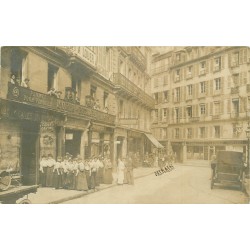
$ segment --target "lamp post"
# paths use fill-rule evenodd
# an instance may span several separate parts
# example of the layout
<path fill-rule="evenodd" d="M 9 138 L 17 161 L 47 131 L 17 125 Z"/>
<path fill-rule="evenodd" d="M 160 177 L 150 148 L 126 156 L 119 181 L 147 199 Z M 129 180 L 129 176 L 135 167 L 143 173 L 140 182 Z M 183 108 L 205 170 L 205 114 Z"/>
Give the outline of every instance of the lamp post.
<path fill-rule="evenodd" d="M 248 122 L 248 126 L 245 132 L 246 132 L 246 136 L 248 140 L 247 149 L 247 168 L 249 168 L 250 154 L 250 122 Z"/>

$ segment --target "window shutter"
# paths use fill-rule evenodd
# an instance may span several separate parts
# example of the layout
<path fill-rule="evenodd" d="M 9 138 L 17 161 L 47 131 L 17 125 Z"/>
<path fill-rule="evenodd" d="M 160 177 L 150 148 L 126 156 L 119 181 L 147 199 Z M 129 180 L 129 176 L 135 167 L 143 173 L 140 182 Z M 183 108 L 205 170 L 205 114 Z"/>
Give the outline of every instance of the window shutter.
<path fill-rule="evenodd" d="M 196 104 L 196 117 L 197 117 L 201 116 L 199 114 L 199 106 L 200 105 Z"/>
<path fill-rule="evenodd" d="M 207 117 L 209 114 L 209 108 L 208 103 L 205 104 L 205 110 L 206 108 L 205 112 Z"/>
<path fill-rule="evenodd" d="M 199 83 L 196 83 L 195 86 L 196 98 L 199 96 Z"/>
<path fill-rule="evenodd" d="M 247 109 L 246 105 L 247 106 L 246 100 L 247 101 L 246 97 L 242 97 L 241 99 L 240 97 L 240 112 L 242 113 L 246 111 Z"/>
<path fill-rule="evenodd" d="M 197 75 L 196 70 L 196 64 L 194 64 L 193 67 L 192 71 L 193 75 L 193 77 L 196 77 L 196 73 Z"/>
<path fill-rule="evenodd" d="M 220 113 L 223 114 L 224 112 L 224 101 L 223 99 L 220 103 Z"/>
<path fill-rule="evenodd" d="M 228 77 L 228 88 L 231 88 L 232 80 L 232 76 L 230 74 Z"/>
<path fill-rule="evenodd" d="M 183 95 L 184 93 L 183 94 L 184 90 L 183 92 L 184 86 L 181 86 L 180 89 L 180 100 L 181 102 L 185 100 L 184 99 Z"/>
<path fill-rule="evenodd" d="M 210 80 L 210 96 L 213 96 L 213 80 Z"/>
<path fill-rule="evenodd" d="M 195 105 L 192 105 L 192 117 L 196 117 L 195 109 Z"/>
<path fill-rule="evenodd" d="M 227 113 L 231 113 L 231 99 L 228 99 L 227 102 Z"/>
<path fill-rule="evenodd" d="M 159 102 L 157 103 L 162 103 L 162 98 L 163 100 L 162 95 L 163 97 L 163 92 L 158 92 L 158 98 Z"/>
<path fill-rule="evenodd" d="M 183 118 L 186 119 L 186 107 L 185 106 L 181 107 L 183 108 Z"/>
<path fill-rule="evenodd" d="M 183 68 L 181 68 L 180 71 L 180 80 L 184 79 L 183 78 Z"/>
<path fill-rule="evenodd" d="M 221 77 L 221 89 L 224 93 L 224 77 Z"/>
<path fill-rule="evenodd" d="M 223 126 L 221 124 L 220 129 L 220 138 L 223 138 Z"/>
<path fill-rule="evenodd" d="M 179 112 L 179 118 L 182 119 L 182 107 L 180 107 L 178 108 Z"/>
<path fill-rule="evenodd" d="M 210 105 L 210 115 L 213 115 L 213 102 L 211 102 Z"/>
<path fill-rule="evenodd" d="M 175 108 L 173 106 L 172 110 L 172 114 L 171 119 L 173 121 L 175 117 Z"/>
<path fill-rule="evenodd" d="M 162 121 L 162 115 L 163 109 L 159 109 L 159 113 L 158 111 L 159 117 L 159 121 Z"/>
<path fill-rule="evenodd" d="M 174 139 L 175 135 L 175 129 L 172 129 L 172 139 Z"/>
<path fill-rule="evenodd" d="M 239 84 L 242 85 L 243 85 L 243 72 L 240 72 L 239 75 Z"/>
<path fill-rule="evenodd" d="M 213 136 L 213 126 L 211 126 L 209 127 L 210 133 L 210 138 L 214 137 Z"/>
<path fill-rule="evenodd" d="M 182 138 L 182 128 L 179 128 L 179 138 Z"/>
<path fill-rule="evenodd" d="M 206 63 L 206 73 L 209 73 L 209 60 L 207 60 Z M 211 70 L 211 72 L 212 72 L 212 71 Z"/>
<path fill-rule="evenodd" d="M 214 59 L 212 58 L 210 61 L 210 72 L 213 72 L 214 68 L 213 70 L 213 63 Z"/>
<path fill-rule="evenodd" d="M 221 69 L 224 69 L 225 65 L 225 58 L 223 54 L 221 57 Z"/>
<path fill-rule="evenodd" d="M 243 62 L 243 50 L 242 48 L 239 52 L 239 64 L 242 64 Z"/>
<path fill-rule="evenodd" d="M 187 129 L 183 128 L 183 137 L 181 138 L 186 139 L 186 130 Z"/>
<path fill-rule="evenodd" d="M 205 93 L 207 97 L 209 94 L 209 83 L 207 80 L 205 83 Z"/>
<path fill-rule="evenodd" d="M 186 99 L 186 86 L 183 86 L 183 91 L 182 89 L 183 93 L 183 101 L 187 100 Z"/>
<path fill-rule="evenodd" d="M 243 72 L 243 83 L 244 85 L 247 84 L 247 72 Z"/>

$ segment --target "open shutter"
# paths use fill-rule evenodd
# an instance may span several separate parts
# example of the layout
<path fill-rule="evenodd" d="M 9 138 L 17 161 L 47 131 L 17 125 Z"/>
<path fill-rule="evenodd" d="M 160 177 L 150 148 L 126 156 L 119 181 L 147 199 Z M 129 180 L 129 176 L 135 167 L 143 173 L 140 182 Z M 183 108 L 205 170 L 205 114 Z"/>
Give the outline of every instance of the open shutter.
<path fill-rule="evenodd" d="M 199 104 L 196 104 L 196 117 L 199 117 L 200 115 L 199 108 Z"/>
<path fill-rule="evenodd" d="M 243 84 L 246 85 L 247 83 L 247 72 L 245 72 L 247 71 L 243 72 Z"/>
<path fill-rule="evenodd" d="M 213 115 L 213 102 L 211 102 L 210 105 L 210 115 Z"/>
<path fill-rule="evenodd" d="M 225 65 L 225 56 L 223 54 L 221 57 L 221 69 L 224 69 Z"/>
<path fill-rule="evenodd" d="M 210 132 L 209 135 L 211 139 L 213 136 L 213 128 L 214 130 L 213 126 L 210 126 L 209 129 Z"/>
<path fill-rule="evenodd" d="M 207 80 L 205 83 L 205 92 L 206 96 L 209 96 L 209 83 Z"/>
<path fill-rule="evenodd" d="M 205 110 L 206 108 L 205 112 L 207 117 L 209 114 L 209 104 L 207 103 L 205 105 Z"/>
<path fill-rule="evenodd" d="M 210 96 L 213 96 L 213 80 L 210 80 Z"/>
<path fill-rule="evenodd" d="M 183 112 L 182 110 L 183 114 L 183 118 L 186 119 L 186 106 L 181 107 L 183 108 Z"/>
<path fill-rule="evenodd" d="M 209 60 L 207 60 L 206 63 L 206 73 L 209 73 Z"/>
<path fill-rule="evenodd" d="M 163 92 L 158 92 L 158 97 L 159 103 L 162 103 L 162 100 Z"/>
<path fill-rule="evenodd" d="M 223 90 L 224 92 L 224 77 L 221 77 L 221 90 L 224 94 Z"/>
<path fill-rule="evenodd" d="M 223 99 L 220 103 L 220 113 L 223 114 L 224 112 L 224 101 Z"/>
<path fill-rule="evenodd" d="M 186 101 L 186 86 L 183 86 L 183 91 L 182 89 L 183 93 L 183 101 Z"/>
<path fill-rule="evenodd" d="M 228 99 L 227 102 L 227 113 L 231 113 L 231 99 Z"/>
<path fill-rule="evenodd" d="M 212 58 L 210 61 L 210 72 L 212 73 L 214 69 L 213 68 L 213 63 L 214 59 Z"/>
<path fill-rule="evenodd" d="M 221 124 L 220 129 L 220 138 L 223 138 L 223 126 Z"/>
<path fill-rule="evenodd" d="M 159 121 L 162 121 L 162 115 L 163 109 L 159 109 L 159 113 L 158 111 L 159 115 Z"/>

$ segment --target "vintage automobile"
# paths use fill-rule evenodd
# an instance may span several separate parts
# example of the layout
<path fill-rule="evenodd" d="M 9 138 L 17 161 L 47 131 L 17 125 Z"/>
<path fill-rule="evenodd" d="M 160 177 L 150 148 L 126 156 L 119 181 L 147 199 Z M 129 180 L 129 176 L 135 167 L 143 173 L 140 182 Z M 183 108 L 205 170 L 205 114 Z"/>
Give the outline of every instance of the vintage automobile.
<path fill-rule="evenodd" d="M 242 192 L 245 190 L 245 174 L 246 168 L 244 163 L 243 154 L 242 152 L 230 151 L 218 151 L 216 156 L 216 160 L 214 160 L 211 164 L 212 171 L 211 184 L 211 189 L 213 189 L 215 184 L 216 185 L 223 185 L 238 186 Z"/>

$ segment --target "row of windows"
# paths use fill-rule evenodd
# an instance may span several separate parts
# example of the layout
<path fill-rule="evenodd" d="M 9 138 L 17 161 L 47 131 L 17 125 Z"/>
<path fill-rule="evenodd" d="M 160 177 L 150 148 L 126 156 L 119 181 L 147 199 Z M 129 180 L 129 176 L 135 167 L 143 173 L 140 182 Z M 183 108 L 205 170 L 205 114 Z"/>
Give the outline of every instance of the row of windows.
<path fill-rule="evenodd" d="M 160 120 L 168 120 L 170 117 L 178 122 L 179 119 L 184 118 L 189 118 L 198 117 L 206 115 L 211 115 L 215 116 L 219 115 L 224 114 L 224 108 L 225 102 L 223 101 L 213 101 L 215 102 L 206 103 L 202 103 L 194 105 L 191 105 L 183 107 L 176 107 L 172 108 L 172 113 L 169 112 L 170 108 L 163 108 L 158 110 L 157 108 L 155 111 L 155 118 L 159 119 Z M 230 115 L 235 117 L 235 116 L 239 115 L 240 111 L 245 112 L 247 108 L 247 102 L 246 98 L 242 99 L 241 102 L 241 107 L 240 104 L 240 99 L 236 98 L 231 100 L 229 98 L 226 103 L 227 112 L 232 114 Z M 159 118 L 159 111 L 161 115 Z"/>

